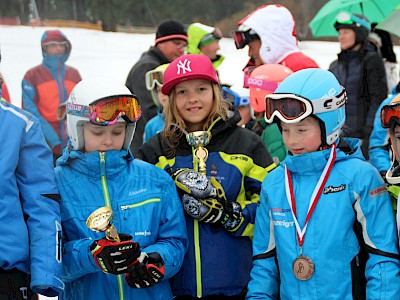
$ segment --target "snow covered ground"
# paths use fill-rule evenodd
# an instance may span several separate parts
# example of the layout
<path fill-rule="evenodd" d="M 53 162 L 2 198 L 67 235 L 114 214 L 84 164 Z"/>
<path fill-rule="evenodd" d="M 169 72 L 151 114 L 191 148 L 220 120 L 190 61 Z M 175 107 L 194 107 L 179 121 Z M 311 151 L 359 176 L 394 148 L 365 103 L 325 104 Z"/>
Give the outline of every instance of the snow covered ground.
<path fill-rule="evenodd" d="M 60 29 L 65 33 L 72 43 L 72 51 L 67 64 L 76 67 L 84 79 L 93 76 L 108 76 L 124 83 L 130 69 L 144 51 L 153 45 L 155 34 L 137 34 L 104 32 L 93 30 L 70 28 Z M 10 92 L 12 101 L 15 105 L 20 106 L 21 100 L 21 81 L 26 71 L 32 67 L 41 63 L 42 59 L 40 40 L 44 31 L 50 28 L 19 26 L 0 26 L 0 43 L 2 59 L 0 70 L 4 76 Z M 221 53 L 227 57 L 219 70 L 222 83 L 232 84 L 242 82 L 243 78 L 242 69 L 248 60 L 247 49 L 237 50 L 232 39 L 225 38 L 220 41 Z M 330 63 L 335 59 L 339 49 L 339 44 L 335 42 L 304 41 L 299 43 L 301 50 L 315 60 L 322 68 L 327 69 Z M 400 57 L 400 47 L 395 47 L 396 54 Z M 41 297 L 41 299 L 57 299 Z"/>
<path fill-rule="evenodd" d="M 67 64 L 76 67 L 84 79 L 93 76 L 109 76 L 117 79 L 124 83 L 130 69 L 144 51 L 148 49 L 154 42 L 155 34 L 136 34 L 104 32 L 92 30 L 69 28 L 60 29 L 65 33 L 72 43 L 72 51 Z M 0 43 L 2 58 L 0 70 L 4 75 L 11 94 L 12 102 L 19 106 L 21 101 L 21 81 L 26 71 L 32 67 L 41 63 L 42 59 L 40 40 L 43 33 L 48 28 L 40 27 L 16 26 L 0 26 Z M 221 52 L 227 57 L 220 68 L 221 82 L 232 84 L 243 80 L 241 70 L 247 61 L 247 49 L 237 50 L 234 45 L 233 40 L 229 38 L 225 38 L 220 41 Z M 300 48 L 308 55 L 315 59 L 321 68 L 328 68 L 329 64 L 334 60 L 339 49 L 338 42 L 313 42 L 300 42 Z"/>

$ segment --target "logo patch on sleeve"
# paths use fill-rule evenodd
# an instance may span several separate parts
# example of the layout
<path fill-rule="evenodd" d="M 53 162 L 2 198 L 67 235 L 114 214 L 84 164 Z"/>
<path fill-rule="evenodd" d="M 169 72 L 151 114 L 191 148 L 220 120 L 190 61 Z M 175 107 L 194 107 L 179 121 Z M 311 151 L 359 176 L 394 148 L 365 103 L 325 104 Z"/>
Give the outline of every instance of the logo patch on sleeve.
<path fill-rule="evenodd" d="M 334 187 L 336 186 L 331 186 L 325 187 L 323 193 L 325 194 L 332 193 L 336 193 L 342 191 L 346 189 L 346 185 L 344 184 L 343 184 L 339 186 Z"/>
<path fill-rule="evenodd" d="M 383 186 L 379 187 L 375 189 L 369 191 L 370 196 L 371 198 L 375 198 L 386 193 L 388 193 L 388 191 L 386 187 L 387 186 Z"/>

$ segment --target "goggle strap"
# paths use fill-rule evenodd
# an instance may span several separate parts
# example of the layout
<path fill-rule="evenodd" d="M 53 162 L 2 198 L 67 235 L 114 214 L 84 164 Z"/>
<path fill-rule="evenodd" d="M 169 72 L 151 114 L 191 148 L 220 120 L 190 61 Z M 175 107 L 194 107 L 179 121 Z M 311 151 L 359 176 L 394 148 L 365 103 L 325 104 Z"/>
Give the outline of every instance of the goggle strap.
<path fill-rule="evenodd" d="M 253 87 L 258 88 L 269 91 L 275 91 L 278 86 L 278 83 L 276 82 L 267 81 L 260 79 L 252 78 L 249 76 L 247 76 L 244 87 Z"/>
<path fill-rule="evenodd" d="M 337 96 L 339 96 L 340 97 L 325 98 L 314 100 L 311 102 L 313 109 L 313 114 L 323 113 L 339 109 L 339 108 L 345 104 L 347 100 L 347 96 L 345 92 L 343 92 Z"/>

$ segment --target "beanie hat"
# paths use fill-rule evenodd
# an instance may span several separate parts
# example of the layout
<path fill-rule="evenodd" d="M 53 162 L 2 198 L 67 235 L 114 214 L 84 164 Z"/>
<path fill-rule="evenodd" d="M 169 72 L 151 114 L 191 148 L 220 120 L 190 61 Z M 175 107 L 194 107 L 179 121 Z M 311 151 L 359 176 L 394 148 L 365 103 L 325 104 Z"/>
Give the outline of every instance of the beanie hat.
<path fill-rule="evenodd" d="M 207 56 L 199 54 L 188 54 L 180 57 L 174 60 L 167 68 L 164 73 L 164 83 L 161 89 L 162 93 L 166 95 L 170 94 L 172 89 L 178 84 L 184 81 L 197 79 L 201 79 L 211 81 L 219 84 L 218 76 L 214 67 L 213 66 L 211 60 Z"/>
<path fill-rule="evenodd" d="M 61 31 L 57 29 L 58 30 L 46 30 L 43 35 L 41 41 L 42 51 L 45 51 L 45 48 L 47 44 L 54 43 L 63 43 L 63 42 L 67 43 L 67 52 L 70 52 L 71 48 L 71 44 L 69 40 L 67 38 Z"/>
<path fill-rule="evenodd" d="M 165 41 L 166 41 L 174 39 L 180 39 L 186 41 L 188 40 L 187 32 L 183 24 L 180 22 L 176 20 L 170 19 L 171 20 L 162 21 L 164 22 L 160 23 L 157 29 L 156 36 L 155 44 Z"/>

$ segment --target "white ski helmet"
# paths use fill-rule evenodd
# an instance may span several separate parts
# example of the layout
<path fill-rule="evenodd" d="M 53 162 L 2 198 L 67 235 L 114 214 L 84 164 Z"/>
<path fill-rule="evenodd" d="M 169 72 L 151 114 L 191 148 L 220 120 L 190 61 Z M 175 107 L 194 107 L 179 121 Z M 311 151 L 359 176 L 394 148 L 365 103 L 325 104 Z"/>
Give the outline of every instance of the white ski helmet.
<path fill-rule="evenodd" d="M 108 78 L 92 78 L 82 80 L 73 88 L 67 101 L 67 122 L 68 134 L 70 138 L 72 146 L 74 150 L 82 150 L 84 147 L 83 127 L 86 122 L 90 122 L 89 115 L 89 106 L 100 100 L 110 99 L 122 97 L 129 97 L 136 98 L 125 85 Z M 136 126 L 136 122 L 127 122 L 122 117 L 118 117 L 117 122 L 126 122 L 127 125 L 124 142 L 122 149 L 128 149 L 133 138 Z M 139 112 L 138 117 L 140 117 L 140 107 L 137 108 Z"/>

